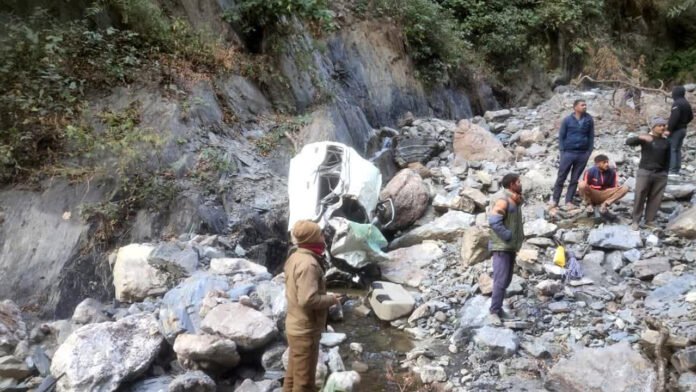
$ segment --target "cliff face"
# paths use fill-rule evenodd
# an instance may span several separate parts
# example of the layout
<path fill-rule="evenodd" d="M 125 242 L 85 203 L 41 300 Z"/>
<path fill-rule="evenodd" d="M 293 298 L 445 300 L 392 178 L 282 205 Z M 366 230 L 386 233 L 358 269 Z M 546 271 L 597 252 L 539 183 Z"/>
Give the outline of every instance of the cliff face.
<path fill-rule="evenodd" d="M 275 266 L 285 255 L 284 223 L 287 204 L 285 180 L 289 159 L 300 144 L 325 140 L 347 143 L 365 156 L 374 152 L 375 127 L 394 126 L 406 113 L 457 120 L 473 116 L 472 100 L 478 111 L 498 107 L 487 85 L 474 83 L 473 89 L 458 85 L 426 87 L 418 80 L 398 28 L 383 21 L 359 21 L 317 39 L 299 22 L 292 23 L 292 33 L 284 35 L 264 55 L 281 77 L 260 83 L 242 75 L 225 72 L 202 76 L 178 75 L 174 81 L 144 80 L 108 91 L 94 91 L 89 101 L 93 113 L 106 109 L 118 112 L 137 101 L 139 127 L 153 131 L 161 141 L 161 150 L 146 161 L 147 169 L 166 173 L 177 193 L 165 200 L 154 200 L 137 211 L 131 211 L 110 238 L 103 239 L 102 225 L 81 213 L 85 206 L 119 202 L 124 197 L 119 190 L 127 180 L 115 174 L 73 182 L 53 177 L 33 187 L 7 185 L 0 193 L 5 218 L 0 230 L 0 298 L 9 298 L 46 314 L 59 317 L 68 315 L 79 301 L 88 296 L 104 300 L 113 297 L 107 252 L 122 243 L 147 241 L 187 232 L 229 234 L 232 248 L 239 245 L 266 265 Z M 235 3 L 227 1 L 181 0 L 167 6 L 197 29 L 214 32 L 232 45 L 243 42 L 221 15 Z M 259 154 L 259 143 L 279 129 L 279 115 L 289 112 L 303 117 L 292 142 L 280 135 L 266 154 Z M 64 9 L 66 16 L 80 12 L 76 9 Z M 98 125 L 98 120 L 87 115 L 85 121 Z M 184 93 L 171 94 L 172 85 Z M 224 163 L 210 169 L 210 161 Z M 266 41 L 260 47 L 271 47 Z"/>

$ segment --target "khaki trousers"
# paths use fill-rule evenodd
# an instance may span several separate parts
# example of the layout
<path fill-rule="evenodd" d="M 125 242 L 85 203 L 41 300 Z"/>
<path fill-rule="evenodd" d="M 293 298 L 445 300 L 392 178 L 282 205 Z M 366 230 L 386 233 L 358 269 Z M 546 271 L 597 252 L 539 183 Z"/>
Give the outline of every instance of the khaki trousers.
<path fill-rule="evenodd" d="M 593 205 L 599 205 L 603 204 L 610 205 L 619 200 L 627 194 L 629 189 L 625 185 L 617 187 L 600 190 L 594 189 L 587 185 L 586 181 L 581 181 L 579 184 L 579 192 L 586 203 Z"/>
<path fill-rule="evenodd" d="M 289 350 L 289 358 L 283 385 L 283 392 L 317 392 L 315 379 L 318 360 L 320 335 L 314 336 L 295 336 L 287 335 Z"/>

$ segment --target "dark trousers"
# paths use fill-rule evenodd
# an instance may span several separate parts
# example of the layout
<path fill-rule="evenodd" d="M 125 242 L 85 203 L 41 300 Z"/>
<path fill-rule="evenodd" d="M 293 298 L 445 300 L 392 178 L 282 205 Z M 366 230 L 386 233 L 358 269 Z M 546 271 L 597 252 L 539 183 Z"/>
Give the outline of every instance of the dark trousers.
<path fill-rule="evenodd" d="M 561 152 L 559 168 L 557 177 L 553 191 L 553 201 L 556 205 L 559 203 L 564 183 L 570 172 L 570 180 L 565 198 L 565 203 L 571 203 L 577 189 L 578 181 L 584 170 L 587 162 L 591 154 L 591 151 L 584 151 L 580 152 L 572 151 Z"/>
<path fill-rule="evenodd" d="M 510 252 L 492 251 L 493 271 L 493 287 L 490 312 L 493 313 L 499 314 L 502 309 L 503 300 L 505 296 L 505 291 L 511 282 L 513 273 L 513 266 L 515 261 L 516 253 Z"/>
<path fill-rule="evenodd" d="M 670 145 L 670 173 L 679 173 L 681 168 L 682 156 L 681 151 L 684 139 L 686 135 L 686 128 L 680 129 L 670 133 L 669 139 Z"/>
<path fill-rule="evenodd" d="M 316 392 L 315 377 L 318 360 L 320 335 L 314 336 L 294 336 L 288 335 L 287 337 L 289 348 L 289 358 L 283 385 L 283 392 Z"/>
<path fill-rule="evenodd" d="M 645 222 L 650 223 L 654 222 L 662 200 L 667 183 L 667 172 L 653 172 L 639 168 L 636 179 L 635 196 L 633 212 L 633 223 L 639 223 L 641 217 L 645 208 Z"/>

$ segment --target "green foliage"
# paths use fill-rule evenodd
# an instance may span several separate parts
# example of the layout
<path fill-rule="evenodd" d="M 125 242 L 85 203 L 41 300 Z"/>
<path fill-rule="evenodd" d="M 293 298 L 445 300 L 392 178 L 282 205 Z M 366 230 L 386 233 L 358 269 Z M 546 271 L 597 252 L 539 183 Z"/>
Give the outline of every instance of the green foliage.
<path fill-rule="evenodd" d="M 668 17 L 673 18 L 679 17 L 681 15 L 689 9 L 696 6 L 696 0 L 683 0 L 678 5 L 673 5 L 668 9 L 667 14 Z"/>
<path fill-rule="evenodd" d="M 663 57 L 659 57 L 651 68 L 653 71 L 651 76 L 656 79 L 667 80 L 671 80 L 680 83 L 687 82 L 696 79 L 696 48 L 693 47 L 688 49 L 673 52 Z"/>
<path fill-rule="evenodd" d="M 242 0 L 237 3 L 237 9 L 230 11 L 225 14 L 226 19 L 235 22 L 240 23 L 245 31 L 249 32 L 258 28 L 263 28 L 276 26 L 280 22 L 295 17 L 317 23 L 323 28 L 329 30 L 335 28 L 333 20 L 333 12 L 329 9 L 327 0 Z"/>
<path fill-rule="evenodd" d="M 264 136 L 256 140 L 255 143 L 260 155 L 267 156 L 277 147 L 280 142 L 286 135 L 296 135 L 304 127 L 309 124 L 311 118 L 307 115 L 302 115 L 282 120 Z"/>
<path fill-rule="evenodd" d="M 357 10 L 378 16 L 395 18 L 403 29 L 410 56 L 414 61 L 418 71 L 418 76 L 423 80 L 430 83 L 436 83 L 442 81 L 449 71 L 455 68 L 469 57 L 467 51 L 467 46 L 457 22 L 448 8 L 433 0 L 363 0 L 356 5 Z"/>

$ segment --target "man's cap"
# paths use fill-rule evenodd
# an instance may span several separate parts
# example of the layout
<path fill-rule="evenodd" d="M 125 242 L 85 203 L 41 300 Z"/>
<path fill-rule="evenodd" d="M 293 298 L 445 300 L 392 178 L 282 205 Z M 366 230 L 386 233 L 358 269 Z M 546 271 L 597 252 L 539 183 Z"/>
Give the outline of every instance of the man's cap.
<path fill-rule="evenodd" d="M 650 126 L 652 128 L 658 125 L 667 125 L 667 121 L 663 118 L 659 116 L 656 116 L 651 119 Z"/>
<path fill-rule="evenodd" d="M 296 244 L 300 244 L 319 243 L 323 241 L 321 239 L 322 233 L 320 226 L 316 223 L 312 221 L 308 220 L 300 220 L 295 223 L 292 230 L 292 237 Z"/>

